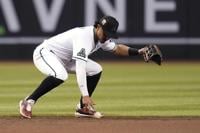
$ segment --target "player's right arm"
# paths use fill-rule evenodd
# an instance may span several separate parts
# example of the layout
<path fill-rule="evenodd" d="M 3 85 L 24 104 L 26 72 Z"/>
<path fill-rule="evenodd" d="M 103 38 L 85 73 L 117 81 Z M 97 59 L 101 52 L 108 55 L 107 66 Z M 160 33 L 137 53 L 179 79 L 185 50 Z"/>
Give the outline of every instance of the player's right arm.
<path fill-rule="evenodd" d="M 80 59 L 76 59 L 76 74 L 77 82 L 81 92 L 83 98 L 82 100 L 83 104 L 88 105 L 93 105 L 93 102 L 89 96 L 88 90 L 87 87 L 86 72 L 86 61 Z"/>
<path fill-rule="evenodd" d="M 89 96 L 89 94 L 87 86 L 87 81 L 86 68 L 88 56 L 88 48 L 86 44 L 88 44 L 88 42 L 87 37 L 85 40 L 85 37 L 81 35 L 80 36 L 78 32 L 77 34 L 78 34 L 74 40 L 73 44 L 73 57 L 71 57 L 75 60 L 76 64 L 76 69 L 75 67 L 77 81 L 82 97 L 82 101 L 86 106 L 89 105 L 93 105 L 92 99 Z"/>

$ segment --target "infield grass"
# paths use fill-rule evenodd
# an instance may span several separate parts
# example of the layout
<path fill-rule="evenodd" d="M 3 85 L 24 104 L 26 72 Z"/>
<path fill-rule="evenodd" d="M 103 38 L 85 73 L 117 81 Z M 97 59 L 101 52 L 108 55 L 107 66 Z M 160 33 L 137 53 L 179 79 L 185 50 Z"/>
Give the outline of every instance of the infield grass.
<path fill-rule="evenodd" d="M 107 116 L 200 116 L 200 62 L 188 63 L 184 62 L 174 63 L 165 63 L 160 67 L 154 64 L 148 64 L 141 62 L 133 63 L 135 62 L 114 62 L 110 63 L 106 62 L 100 62 L 104 69 L 101 80 L 93 96 L 93 99 L 97 105 L 96 104 L 96 109 L 102 112 Z M 18 102 L 32 92 L 42 80 L 44 77 L 34 66 L 32 62 L 28 63 L 18 62 L 13 62 L 3 63 L 0 63 L 0 116 L 18 116 Z M 33 116 L 73 116 L 75 107 L 79 100 L 80 93 L 76 83 L 76 79 L 74 75 L 69 75 L 69 79 L 63 84 L 41 98 L 34 107 L 33 112 Z"/>

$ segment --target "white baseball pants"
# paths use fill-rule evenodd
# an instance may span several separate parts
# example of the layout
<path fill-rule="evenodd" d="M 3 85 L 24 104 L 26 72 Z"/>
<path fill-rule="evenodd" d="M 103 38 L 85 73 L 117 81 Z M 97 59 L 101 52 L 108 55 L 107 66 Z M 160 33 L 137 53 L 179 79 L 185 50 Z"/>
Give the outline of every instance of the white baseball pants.
<path fill-rule="evenodd" d="M 49 76 L 53 76 L 64 81 L 65 80 L 68 78 L 68 73 L 75 73 L 75 60 L 69 59 L 71 61 L 61 59 L 59 58 L 50 50 L 41 45 L 34 50 L 33 57 L 33 59 L 34 63 L 38 70 L 42 72 L 44 74 Z M 97 74 L 101 72 L 102 71 L 102 67 L 97 63 L 90 59 L 88 59 L 86 67 L 86 72 L 87 76 L 92 76 Z"/>

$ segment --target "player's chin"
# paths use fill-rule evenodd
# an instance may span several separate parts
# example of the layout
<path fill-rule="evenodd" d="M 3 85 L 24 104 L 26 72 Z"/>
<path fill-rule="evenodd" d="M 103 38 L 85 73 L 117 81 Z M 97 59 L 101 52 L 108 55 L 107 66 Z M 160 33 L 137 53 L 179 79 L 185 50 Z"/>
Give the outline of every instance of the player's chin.
<path fill-rule="evenodd" d="M 108 39 L 104 39 L 104 38 L 100 40 L 101 43 L 105 43 L 107 40 Z"/>

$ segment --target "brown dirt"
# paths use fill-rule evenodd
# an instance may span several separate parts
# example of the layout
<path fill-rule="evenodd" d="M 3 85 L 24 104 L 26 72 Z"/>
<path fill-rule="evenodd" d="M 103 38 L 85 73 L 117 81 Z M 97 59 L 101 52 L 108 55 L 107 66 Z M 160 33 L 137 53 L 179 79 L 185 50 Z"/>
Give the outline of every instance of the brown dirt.
<path fill-rule="evenodd" d="M 32 119 L 24 119 L 13 117 L 6 118 L 0 118 L 0 133 L 200 133 L 200 118 L 114 118 L 108 117 L 110 118 L 96 119 L 81 118 L 55 117 L 35 117 Z"/>

